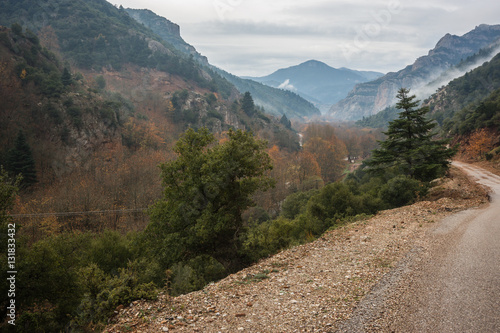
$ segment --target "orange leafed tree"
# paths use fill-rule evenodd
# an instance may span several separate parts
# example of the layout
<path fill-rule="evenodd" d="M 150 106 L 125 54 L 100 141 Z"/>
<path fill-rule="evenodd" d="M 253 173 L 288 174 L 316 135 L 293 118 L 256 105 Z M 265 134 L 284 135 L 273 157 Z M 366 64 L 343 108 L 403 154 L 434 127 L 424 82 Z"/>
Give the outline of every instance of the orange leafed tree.
<path fill-rule="evenodd" d="M 315 158 L 321 170 L 321 176 L 325 182 L 332 182 L 338 180 L 342 174 L 346 164 L 345 158 L 347 155 L 347 150 L 345 144 L 334 136 L 327 140 L 323 139 L 319 137 L 315 137 L 307 141 L 304 146 L 304 150 L 312 154 Z"/>
<path fill-rule="evenodd" d="M 313 154 L 304 150 L 299 152 L 295 156 L 295 163 L 294 163 L 297 167 L 297 176 L 299 184 L 304 183 L 307 179 L 321 176 L 321 169 Z"/>
<path fill-rule="evenodd" d="M 493 149 L 496 141 L 496 137 L 492 131 L 484 128 L 478 130 L 471 134 L 468 144 L 465 149 L 466 155 L 471 158 L 475 159 L 479 159 L 484 158 L 485 154 Z"/>

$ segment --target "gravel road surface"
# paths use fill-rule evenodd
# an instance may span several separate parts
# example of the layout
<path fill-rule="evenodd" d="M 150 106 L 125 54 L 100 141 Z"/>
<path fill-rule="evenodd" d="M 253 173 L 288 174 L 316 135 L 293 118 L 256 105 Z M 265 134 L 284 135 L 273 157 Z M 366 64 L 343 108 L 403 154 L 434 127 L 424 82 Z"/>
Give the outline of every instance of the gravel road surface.
<path fill-rule="evenodd" d="M 369 297 L 359 305 L 357 309 L 365 309 L 365 314 L 354 314 L 350 323 L 346 323 L 339 331 L 374 332 L 500 332 L 500 177 L 478 167 L 467 164 L 455 162 L 454 165 L 462 169 L 479 183 L 488 187 L 490 191 L 491 203 L 485 207 L 464 211 L 446 218 L 433 229 L 429 237 L 394 270 L 386 285 L 379 287 L 386 291 L 383 295 L 374 300 Z M 366 316 L 366 308 L 372 309 L 370 314 Z"/>

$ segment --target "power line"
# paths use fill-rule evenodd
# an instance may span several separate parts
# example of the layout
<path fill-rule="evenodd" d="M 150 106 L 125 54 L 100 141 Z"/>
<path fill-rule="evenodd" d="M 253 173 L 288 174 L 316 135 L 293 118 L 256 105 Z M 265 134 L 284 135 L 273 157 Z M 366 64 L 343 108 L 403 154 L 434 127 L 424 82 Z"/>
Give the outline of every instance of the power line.
<path fill-rule="evenodd" d="M 43 213 L 21 214 L 11 214 L 7 216 L 15 218 L 42 217 L 55 216 L 71 216 L 92 215 L 114 213 L 122 214 L 127 213 L 140 212 L 144 212 L 149 208 L 140 208 L 136 209 L 130 209 L 108 210 L 87 211 L 71 212 L 57 212 Z M 253 199 L 259 199 L 273 195 L 271 192 L 262 193 L 253 196 Z"/>
<path fill-rule="evenodd" d="M 148 208 L 142 208 L 138 209 L 131 209 L 109 210 L 88 211 L 72 212 L 61 212 L 45 213 L 23 214 L 12 214 L 8 216 L 16 218 L 29 217 L 36 217 L 59 216 L 70 216 L 89 215 L 96 214 L 117 213 L 121 214 L 125 213 L 138 212 L 143 212 Z"/>

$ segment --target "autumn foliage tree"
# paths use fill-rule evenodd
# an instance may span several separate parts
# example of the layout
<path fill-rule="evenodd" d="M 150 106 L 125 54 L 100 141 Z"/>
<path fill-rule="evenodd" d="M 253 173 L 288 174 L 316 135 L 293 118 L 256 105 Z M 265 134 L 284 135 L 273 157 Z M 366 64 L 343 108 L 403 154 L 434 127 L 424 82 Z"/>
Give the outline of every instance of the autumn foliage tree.
<path fill-rule="evenodd" d="M 321 170 L 321 176 L 325 182 L 332 182 L 338 180 L 342 174 L 346 164 L 347 151 L 345 143 L 336 136 L 333 126 L 329 125 L 313 125 L 308 126 L 304 135 L 305 143 L 303 147 L 305 151 L 313 155 Z"/>
<path fill-rule="evenodd" d="M 484 158 L 486 154 L 494 148 L 496 143 L 497 139 L 495 131 L 484 128 L 475 131 L 470 135 L 467 143 L 464 147 L 464 153 L 467 157 L 475 159 L 480 159 Z"/>
<path fill-rule="evenodd" d="M 313 154 L 307 151 L 303 150 L 295 154 L 295 161 L 298 183 L 302 185 L 309 179 L 314 179 L 321 176 L 321 169 Z"/>

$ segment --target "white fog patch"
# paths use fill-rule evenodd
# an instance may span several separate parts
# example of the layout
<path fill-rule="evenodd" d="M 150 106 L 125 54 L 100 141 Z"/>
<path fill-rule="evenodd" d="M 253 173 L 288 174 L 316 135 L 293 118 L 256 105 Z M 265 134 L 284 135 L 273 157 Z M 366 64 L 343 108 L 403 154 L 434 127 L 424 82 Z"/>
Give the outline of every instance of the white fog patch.
<path fill-rule="evenodd" d="M 440 87 L 445 86 L 452 81 L 457 78 L 464 76 L 466 73 L 471 71 L 489 61 L 496 55 L 500 52 L 500 46 L 491 52 L 489 56 L 484 57 L 480 58 L 474 63 L 470 64 L 466 67 L 460 69 L 456 67 L 453 67 L 443 73 L 438 77 L 427 85 L 413 89 L 415 94 L 421 99 L 426 98 L 430 96 L 437 91 Z"/>
<path fill-rule="evenodd" d="M 296 91 L 297 89 L 291 84 L 290 83 L 290 79 L 286 79 L 285 81 L 278 86 L 278 88 L 292 91 Z"/>

